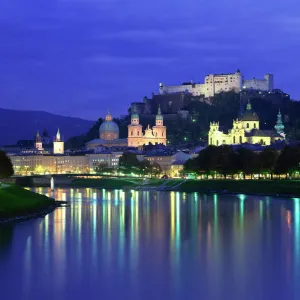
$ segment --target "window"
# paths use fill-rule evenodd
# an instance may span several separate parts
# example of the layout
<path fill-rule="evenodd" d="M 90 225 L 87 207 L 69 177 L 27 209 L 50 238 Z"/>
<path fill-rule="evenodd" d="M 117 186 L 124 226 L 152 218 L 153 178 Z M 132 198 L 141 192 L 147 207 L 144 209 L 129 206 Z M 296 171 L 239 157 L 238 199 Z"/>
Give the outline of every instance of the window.
<path fill-rule="evenodd" d="M 133 131 L 131 131 L 131 136 L 133 136 Z"/>
<path fill-rule="evenodd" d="M 164 134 L 162 131 L 162 136 L 163 138 Z"/>
<path fill-rule="evenodd" d="M 246 127 L 249 128 L 249 123 L 247 123 Z"/>
<path fill-rule="evenodd" d="M 234 145 L 236 143 L 236 139 L 234 135 L 233 140 Z"/>
<path fill-rule="evenodd" d="M 212 138 L 210 138 L 210 144 L 212 144 Z"/>
<path fill-rule="evenodd" d="M 216 143 L 218 147 L 219 145 L 219 141 L 217 139 Z"/>
<path fill-rule="evenodd" d="M 240 144 L 242 144 L 242 136 L 240 136 L 239 139 Z"/>
<path fill-rule="evenodd" d="M 256 130 L 256 123 L 254 123 L 254 127 Z"/>
<path fill-rule="evenodd" d="M 139 135 L 139 130 L 137 133 L 138 137 Z"/>

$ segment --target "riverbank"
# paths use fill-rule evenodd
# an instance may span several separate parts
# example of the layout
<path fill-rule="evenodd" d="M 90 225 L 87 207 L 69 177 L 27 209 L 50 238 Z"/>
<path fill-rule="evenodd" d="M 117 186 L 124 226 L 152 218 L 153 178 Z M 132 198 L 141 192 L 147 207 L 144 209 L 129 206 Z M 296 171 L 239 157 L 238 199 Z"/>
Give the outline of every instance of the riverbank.
<path fill-rule="evenodd" d="M 72 184 L 73 187 L 89 187 L 109 189 L 125 189 L 127 188 L 141 190 L 175 191 L 184 192 L 220 193 L 245 194 L 251 194 L 277 196 L 300 197 L 300 181 L 294 180 L 194 180 L 172 179 L 168 180 L 158 179 L 152 179 L 146 182 L 142 180 L 134 179 L 80 179 L 78 180 L 74 180 Z"/>
<path fill-rule="evenodd" d="M 19 221 L 44 215 L 52 211 L 57 207 L 61 205 L 53 199 L 24 189 L 14 185 L 12 185 L 7 187 L 0 190 L 0 223 L 6 223 L 12 221 Z"/>

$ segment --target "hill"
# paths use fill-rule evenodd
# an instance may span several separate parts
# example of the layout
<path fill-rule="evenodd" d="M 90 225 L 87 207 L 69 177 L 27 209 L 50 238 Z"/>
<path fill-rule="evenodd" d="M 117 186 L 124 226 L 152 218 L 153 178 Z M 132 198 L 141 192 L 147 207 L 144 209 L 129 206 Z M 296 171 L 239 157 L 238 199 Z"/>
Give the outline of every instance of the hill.
<path fill-rule="evenodd" d="M 180 98 L 181 94 L 165 95 L 148 99 L 146 105 L 143 103 L 138 103 L 138 109 L 140 113 L 140 122 L 144 128 L 149 124 L 154 125 L 156 112 L 159 104 L 161 106 L 164 116 L 164 123 L 167 127 L 167 136 L 169 143 L 173 144 L 184 143 L 193 143 L 201 141 L 207 141 L 207 136 L 211 122 L 216 121 L 220 122 L 220 129 L 226 132 L 232 128 L 233 119 L 237 119 L 244 110 L 249 99 L 252 105 L 253 110 L 257 113 L 260 119 L 260 128 L 264 130 L 273 130 L 276 123 L 278 111 L 280 110 L 282 114 L 285 127 L 285 131 L 289 140 L 300 140 L 300 102 L 290 100 L 288 95 L 280 93 L 274 93 L 262 95 L 258 93 L 250 92 L 241 95 L 233 92 L 225 92 L 218 94 L 208 102 L 203 101 L 198 97 L 190 97 Z M 99 127 L 103 120 L 99 119 L 97 123 L 84 135 L 71 137 L 67 143 L 67 148 L 82 148 L 87 141 L 97 138 Z M 119 125 L 121 138 L 127 137 L 127 127 L 130 122 L 130 115 L 122 119 L 113 119 Z M 189 112 L 188 118 L 184 119 L 174 113 L 178 107 Z M 175 109 L 167 110 L 166 104 L 171 99 Z M 181 102 L 174 104 L 177 100 Z M 151 103 L 154 98 L 155 102 Z M 165 99 L 169 100 L 166 103 Z"/>
<path fill-rule="evenodd" d="M 94 123 L 93 121 L 85 120 L 78 118 L 62 116 L 40 111 L 24 111 L 4 109 L 0 109 L 0 145 L 15 144 L 19 140 L 33 139 L 37 130 L 42 131 L 46 128 L 51 138 L 55 135 L 58 127 L 65 140 L 74 135 L 80 135 L 87 132 L 92 127 Z"/>

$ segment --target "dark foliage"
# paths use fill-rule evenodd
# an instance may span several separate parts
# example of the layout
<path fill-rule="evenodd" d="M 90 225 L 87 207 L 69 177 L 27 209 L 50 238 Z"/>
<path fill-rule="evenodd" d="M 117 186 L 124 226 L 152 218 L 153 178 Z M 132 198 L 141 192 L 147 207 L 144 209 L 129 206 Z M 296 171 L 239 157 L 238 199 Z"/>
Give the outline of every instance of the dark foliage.
<path fill-rule="evenodd" d="M 286 146 L 280 154 L 275 150 L 268 147 L 264 149 L 259 153 L 250 150 L 242 147 L 235 152 L 231 146 L 222 146 L 218 147 L 214 146 L 210 146 L 203 150 L 202 150 L 196 158 L 187 161 L 184 169 L 186 173 L 194 172 L 198 174 L 212 174 L 216 173 L 223 174 L 225 177 L 229 174 L 234 174 L 242 172 L 244 174 L 270 173 L 271 174 L 277 173 L 278 174 L 287 174 L 291 175 L 300 170 L 300 146 Z"/>
<path fill-rule="evenodd" d="M 11 177 L 14 173 L 13 166 L 11 161 L 9 157 L 7 156 L 5 152 L 1 151 L 0 152 L 0 178 L 6 178 Z"/>

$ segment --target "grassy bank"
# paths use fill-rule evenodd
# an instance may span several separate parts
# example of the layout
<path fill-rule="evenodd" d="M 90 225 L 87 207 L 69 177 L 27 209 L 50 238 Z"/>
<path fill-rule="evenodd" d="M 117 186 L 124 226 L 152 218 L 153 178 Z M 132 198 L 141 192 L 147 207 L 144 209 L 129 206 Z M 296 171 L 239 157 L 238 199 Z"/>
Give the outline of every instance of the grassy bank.
<path fill-rule="evenodd" d="M 226 191 L 230 193 L 258 194 L 275 195 L 287 195 L 300 196 L 300 181 L 290 180 L 238 180 L 189 180 L 185 181 L 181 179 L 161 180 L 163 179 L 153 179 L 144 185 L 142 179 L 79 179 L 74 181 L 72 185 L 78 187 L 91 187 L 109 189 L 116 189 L 131 188 L 133 189 L 138 186 L 142 186 L 152 188 L 152 189 L 156 187 L 159 189 L 163 186 L 171 191 L 174 186 L 174 190 L 185 192 L 217 192 Z M 179 183 L 183 183 L 182 184 L 178 186 Z"/>
<path fill-rule="evenodd" d="M 270 181 L 272 180 L 243 180 L 239 181 L 229 180 L 188 180 L 180 186 L 179 190 L 185 192 L 197 192 L 214 191 L 219 192 L 225 190 L 230 193 L 258 194 L 279 195 L 291 195 L 300 196 L 300 181 L 286 180 Z"/>
<path fill-rule="evenodd" d="M 0 219 L 12 218 L 26 216 L 42 212 L 50 208 L 55 206 L 55 201 L 52 199 L 42 195 L 34 193 L 14 185 L 8 186 L 10 187 L 0 189 Z"/>

